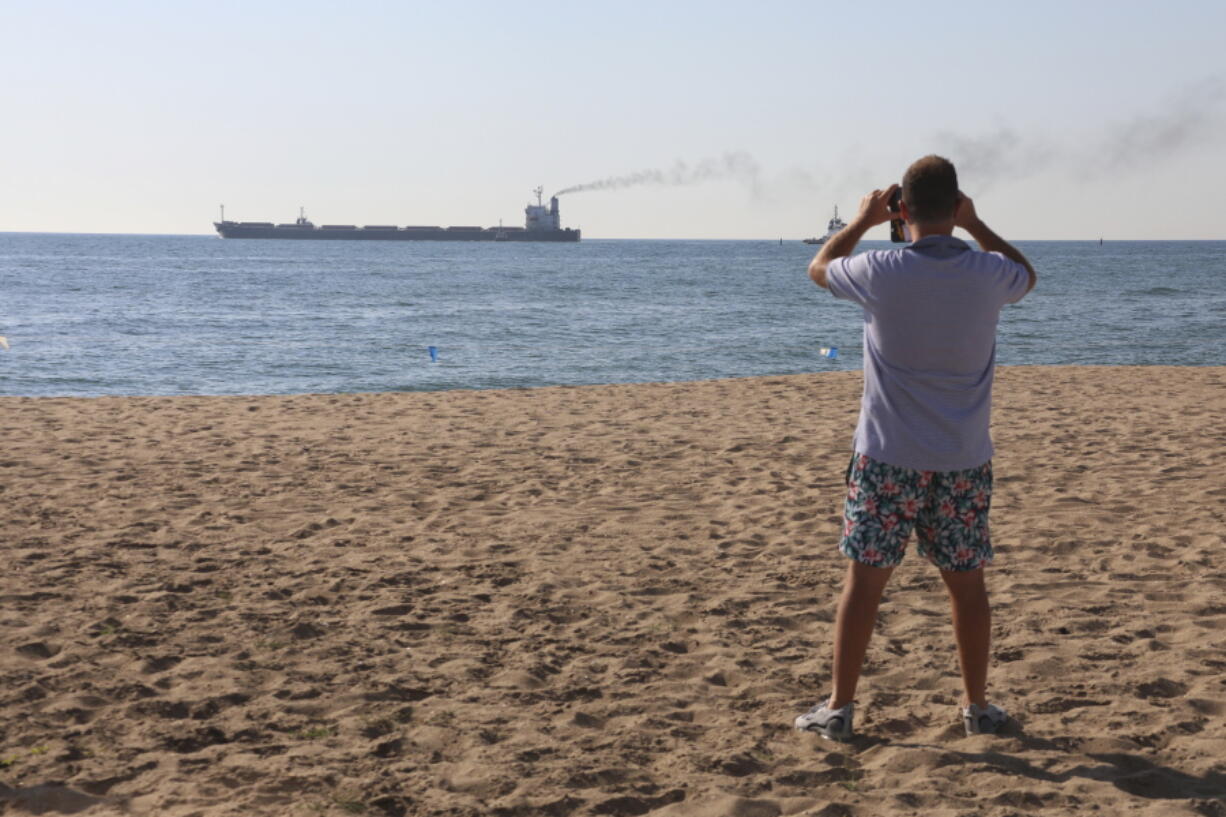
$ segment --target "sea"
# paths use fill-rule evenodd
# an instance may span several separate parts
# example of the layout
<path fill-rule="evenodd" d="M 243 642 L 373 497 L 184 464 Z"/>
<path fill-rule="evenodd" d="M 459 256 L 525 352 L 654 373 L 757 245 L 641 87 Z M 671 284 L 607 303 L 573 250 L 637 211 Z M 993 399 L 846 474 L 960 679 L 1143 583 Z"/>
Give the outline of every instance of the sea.
<path fill-rule="evenodd" d="M 696 380 L 860 369 L 862 362 L 862 311 L 812 285 L 805 270 L 816 249 L 799 241 L 585 240 L 574 244 L 225 240 L 212 236 L 0 233 L 0 332 L 10 348 L 0 348 L 0 396 L 225 395 L 423 391 Z M 1002 365 L 1226 365 L 1226 241 L 1096 241 L 1016 242 L 1040 273 L 1037 290 L 1001 313 L 996 360 Z M 891 247 L 871 240 L 860 249 Z"/>

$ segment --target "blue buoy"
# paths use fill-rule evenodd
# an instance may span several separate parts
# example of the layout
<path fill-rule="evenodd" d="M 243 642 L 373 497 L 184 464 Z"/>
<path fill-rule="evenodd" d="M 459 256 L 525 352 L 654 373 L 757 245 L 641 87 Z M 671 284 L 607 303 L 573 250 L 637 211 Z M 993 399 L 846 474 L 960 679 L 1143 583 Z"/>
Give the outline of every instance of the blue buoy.
<path fill-rule="evenodd" d="M 438 347 L 432 345 L 427 347 L 427 348 L 431 361 L 437 363 L 438 361 Z"/>
<path fill-rule="evenodd" d="M 823 347 L 819 349 L 819 353 L 825 358 L 833 360 L 838 358 L 838 347 Z"/>

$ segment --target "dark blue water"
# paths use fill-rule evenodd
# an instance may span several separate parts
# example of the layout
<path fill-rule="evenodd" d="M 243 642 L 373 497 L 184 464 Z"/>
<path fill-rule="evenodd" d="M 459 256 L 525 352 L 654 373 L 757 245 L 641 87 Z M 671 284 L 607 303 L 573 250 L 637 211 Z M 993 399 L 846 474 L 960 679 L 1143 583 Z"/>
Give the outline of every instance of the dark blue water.
<path fill-rule="evenodd" d="M 704 241 L 584 241 L 575 245 L 237 241 L 209 237 L 0 234 L 0 331 L 12 347 L 0 353 L 0 395 L 240 394 L 422 390 L 684 380 L 860 368 L 861 317 L 857 307 L 831 298 L 808 280 L 805 269 L 814 249 L 798 242 Z M 1002 314 L 998 359 L 1002 364 L 1226 364 L 1226 242 L 1020 242 L 1040 274 L 1039 287 Z M 841 357 L 833 362 L 817 354 L 821 346 L 839 346 Z M 438 346 L 437 364 L 426 352 Z"/>

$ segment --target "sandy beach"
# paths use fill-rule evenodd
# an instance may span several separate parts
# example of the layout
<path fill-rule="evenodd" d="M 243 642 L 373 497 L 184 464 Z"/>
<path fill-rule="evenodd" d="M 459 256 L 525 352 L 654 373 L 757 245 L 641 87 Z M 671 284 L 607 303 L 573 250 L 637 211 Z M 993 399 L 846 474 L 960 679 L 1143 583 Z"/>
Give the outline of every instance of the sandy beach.
<path fill-rule="evenodd" d="M 911 555 L 888 589 L 858 697 L 856 741 L 844 746 L 791 731 L 792 718 L 829 690 L 831 620 L 845 562 L 836 550 L 844 474 L 861 385 L 859 372 L 683 383 L 410 394 L 66 399 L 5 398 L 0 471 L 0 814 L 265 815 L 422 815 L 718 817 L 1055 814 L 1226 816 L 1226 368 L 1030 367 L 1000 369 L 996 386 L 992 696 L 1017 718 L 1004 737 L 964 737 L 958 715 L 959 682 L 945 599 L 935 569 Z"/>

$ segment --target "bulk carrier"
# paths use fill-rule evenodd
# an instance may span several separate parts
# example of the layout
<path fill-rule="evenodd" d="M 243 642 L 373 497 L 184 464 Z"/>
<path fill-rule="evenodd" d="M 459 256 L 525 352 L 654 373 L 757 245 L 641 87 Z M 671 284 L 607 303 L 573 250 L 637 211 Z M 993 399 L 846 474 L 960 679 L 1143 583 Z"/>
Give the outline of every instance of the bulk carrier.
<path fill-rule="evenodd" d="M 334 225 L 317 226 L 307 219 L 303 209 L 293 224 L 275 224 L 271 222 L 238 222 L 225 220 L 223 205 L 221 219 L 213 225 L 222 238 L 340 240 L 385 240 L 398 241 L 421 240 L 448 241 L 521 241 L 576 242 L 580 240 L 580 229 L 562 229 L 557 196 L 551 197 L 548 208 L 542 204 L 543 187 L 534 189 L 538 203 L 525 207 L 525 227 L 430 226 Z"/>

